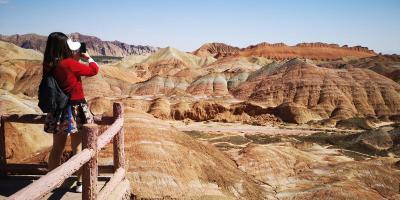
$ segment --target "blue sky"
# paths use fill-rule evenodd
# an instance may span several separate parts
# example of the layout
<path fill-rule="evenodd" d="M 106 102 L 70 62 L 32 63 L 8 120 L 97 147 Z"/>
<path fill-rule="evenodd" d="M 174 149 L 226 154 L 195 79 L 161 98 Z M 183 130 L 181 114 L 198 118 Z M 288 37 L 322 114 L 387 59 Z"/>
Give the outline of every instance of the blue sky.
<path fill-rule="evenodd" d="M 82 1 L 74 0 L 66 1 L 0 0 L 0 34 L 14 34 L 35 33 L 46 35 L 54 31 L 61 31 L 66 33 L 75 32 L 97 36 L 104 40 L 117 40 L 132 44 L 151 45 L 160 47 L 171 46 L 186 51 L 192 51 L 207 42 L 223 42 L 235 46 L 242 47 L 263 42 L 283 42 L 290 45 L 302 42 L 322 42 L 366 46 L 378 52 L 400 54 L 400 0 L 275 0 L 229 0 L 143 0 L 137 1 L 131 0 L 99 1 L 89 0 Z"/>

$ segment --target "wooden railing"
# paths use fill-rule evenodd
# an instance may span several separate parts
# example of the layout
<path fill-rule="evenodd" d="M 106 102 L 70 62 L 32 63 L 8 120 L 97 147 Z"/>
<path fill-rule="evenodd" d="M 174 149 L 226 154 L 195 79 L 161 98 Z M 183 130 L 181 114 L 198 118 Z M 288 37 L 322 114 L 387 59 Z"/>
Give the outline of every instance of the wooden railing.
<path fill-rule="evenodd" d="M 123 106 L 121 103 L 113 103 L 113 117 L 95 117 L 95 124 L 86 124 L 83 126 L 82 151 L 76 155 L 72 156 L 69 160 L 32 183 L 9 197 L 9 199 L 20 200 L 40 199 L 49 193 L 69 177 L 83 166 L 82 171 L 83 186 L 82 199 L 86 200 L 103 199 L 107 199 L 108 195 L 114 190 L 117 185 L 125 179 L 126 170 L 124 149 Z M 39 174 L 46 171 L 37 169 L 44 166 L 36 165 L 29 165 L 7 164 L 5 146 L 5 122 L 29 123 L 34 124 L 40 124 L 44 123 L 45 115 L 38 115 L 29 114 L 27 115 L 5 115 L 1 116 L 0 138 L 0 144 L 2 148 L 0 148 L 0 167 L 2 175 L 6 175 L 13 172 L 32 174 Z M 98 168 L 97 159 L 98 152 L 108 144 L 113 139 L 113 158 L 114 164 L 113 168 L 114 174 L 104 187 L 97 194 L 97 182 Z M 98 125 L 111 125 L 102 134 L 98 136 Z M 104 171 L 109 171 L 110 167 L 106 167 Z"/>

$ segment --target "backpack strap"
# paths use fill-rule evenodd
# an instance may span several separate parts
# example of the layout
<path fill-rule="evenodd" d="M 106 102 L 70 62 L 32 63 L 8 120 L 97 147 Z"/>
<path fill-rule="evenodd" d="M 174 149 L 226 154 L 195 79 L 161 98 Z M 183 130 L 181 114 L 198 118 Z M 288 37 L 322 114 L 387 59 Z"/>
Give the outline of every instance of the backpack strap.
<path fill-rule="evenodd" d="M 61 59 L 57 58 L 51 63 L 57 63 L 56 65 L 52 64 L 51 67 L 51 69 L 44 74 L 42 75 L 44 76 L 53 75 L 54 70 L 57 68 L 60 60 Z"/>
<path fill-rule="evenodd" d="M 59 86 L 60 84 L 58 83 L 58 79 L 57 81 L 56 76 L 55 78 L 53 74 L 54 70 L 58 67 L 58 63 L 55 67 L 54 65 L 51 70 L 50 70 L 45 74 L 43 75 L 45 76 L 49 76 L 49 75 L 53 76 L 54 80 L 56 81 Z M 68 98 L 69 100 L 71 95 L 70 93 L 67 93 L 63 91 Z"/>

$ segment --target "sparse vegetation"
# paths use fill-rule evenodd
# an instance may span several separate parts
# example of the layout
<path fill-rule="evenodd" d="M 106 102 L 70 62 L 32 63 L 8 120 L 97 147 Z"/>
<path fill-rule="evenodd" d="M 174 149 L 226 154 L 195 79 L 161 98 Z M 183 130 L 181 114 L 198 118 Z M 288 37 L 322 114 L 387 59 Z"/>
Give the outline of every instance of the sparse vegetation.
<path fill-rule="evenodd" d="M 122 60 L 123 57 L 109 56 L 92 56 L 92 57 L 96 62 L 101 63 L 109 63 L 118 61 Z"/>
<path fill-rule="evenodd" d="M 255 135 L 251 134 L 247 134 L 244 136 L 248 139 L 253 141 L 253 143 L 260 144 L 266 144 L 280 142 L 282 141 L 281 136 L 273 136 L 261 134 L 257 134 Z"/>
<path fill-rule="evenodd" d="M 224 142 L 225 142 L 237 145 L 242 145 L 252 141 L 242 136 L 238 135 L 234 135 L 232 136 L 220 137 L 218 138 L 209 140 L 209 142 L 213 143 Z"/>

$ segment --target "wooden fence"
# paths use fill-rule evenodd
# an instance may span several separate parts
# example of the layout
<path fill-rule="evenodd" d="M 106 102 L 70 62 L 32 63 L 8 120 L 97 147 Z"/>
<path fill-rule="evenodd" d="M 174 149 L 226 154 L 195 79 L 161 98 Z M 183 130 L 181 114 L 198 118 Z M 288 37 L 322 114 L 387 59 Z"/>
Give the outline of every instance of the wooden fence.
<path fill-rule="evenodd" d="M 30 174 L 47 174 L 9 197 L 9 199 L 16 200 L 33 200 L 40 199 L 49 193 L 69 177 L 83 166 L 82 171 L 83 186 L 82 199 L 86 200 L 103 199 L 107 199 L 108 196 L 116 187 L 120 183 L 125 179 L 126 171 L 124 148 L 124 132 L 123 123 L 124 119 L 123 106 L 121 103 L 113 103 L 113 117 L 95 117 L 95 124 L 86 124 L 83 126 L 82 151 L 72 157 L 67 161 L 58 167 L 48 173 L 45 165 L 25 164 L 8 164 L 6 158 L 5 141 L 5 122 L 40 124 L 44 123 L 45 116 L 32 114 L 22 115 L 1 115 L 0 140 L 0 163 L 1 175 L 5 176 L 9 173 Z M 114 166 L 98 166 L 97 159 L 98 152 L 106 146 L 113 139 L 113 156 Z M 98 170 L 108 172 L 112 170 L 114 174 L 104 187 L 97 194 L 97 180 Z M 98 125 L 110 125 L 102 134 L 98 135 L 99 130 Z"/>

